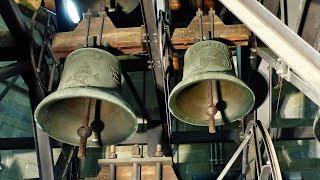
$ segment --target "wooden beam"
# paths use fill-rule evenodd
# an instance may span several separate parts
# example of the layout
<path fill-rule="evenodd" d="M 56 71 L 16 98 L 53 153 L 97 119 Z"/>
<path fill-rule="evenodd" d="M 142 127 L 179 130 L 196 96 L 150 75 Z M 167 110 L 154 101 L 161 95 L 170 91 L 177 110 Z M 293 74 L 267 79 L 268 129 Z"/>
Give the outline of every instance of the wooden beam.
<path fill-rule="evenodd" d="M 119 180 L 126 180 L 131 179 L 132 167 L 133 166 L 124 166 L 120 167 L 116 167 L 116 179 Z M 141 166 L 141 179 L 156 179 L 156 166 L 148 165 L 150 166 Z M 163 165 L 162 168 L 162 179 L 169 180 L 176 180 L 179 178 L 177 178 L 171 165 Z M 97 180 L 109 180 L 110 178 L 110 174 L 109 167 L 102 167 L 97 177 Z"/>
<path fill-rule="evenodd" d="M 145 31 L 143 26 L 139 27 L 121 28 L 116 28 L 110 19 L 106 16 L 104 23 L 102 42 L 119 51 L 119 53 L 128 54 L 137 54 L 146 52 L 145 45 Z M 86 23 L 82 20 L 74 31 L 57 33 L 53 39 L 52 47 L 58 57 L 63 58 L 73 51 L 83 46 Z M 233 45 L 242 46 L 247 45 L 250 31 L 243 25 L 225 25 L 216 15 L 214 19 L 215 35 L 216 38 L 224 39 Z M 191 22 L 187 28 L 176 28 L 173 32 L 171 42 L 173 46 L 176 50 L 182 50 L 186 49 L 197 41 L 198 36 L 197 33 L 199 27 L 197 17 L 195 17 Z M 92 42 L 92 36 L 98 36 L 98 29 L 100 21 L 98 17 L 93 17 L 91 20 L 89 38 Z M 208 36 L 210 27 L 209 16 L 203 16 L 203 27 L 204 35 Z"/>
<path fill-rule="evenodd" d="M 15 0 L 15 1 L 18 5 L 23 7 L 33 12 L 34 11 L 38 9 L 41 5 L 42 1 L 43 3 L 43 7 L 47 8 L 53 11 L 55 11 L 55 1 L 53 0 Z"/>
<path fill-rule="evenodd" d="M 214 16 L 214 37 L 219 39 L 223 39 L 230 42 L 230 45 L 244 46 L 248 44 L 248 40 L 250 31 L 242 24 L 234 25 L 226 25 L 220 20 L 218 16 Z M 186 49 L 196 42 L 198 37 L 199 28 L 198 17 L 194 17 L 187 28 L 176 28 L 173 33 L 171 41 L 175 49 L 181 50 Z M 210 23 L 209 16 L 203 16 L 203 22 L 202 26 L 203 28 L 203 35 L 209 40 Z"/>

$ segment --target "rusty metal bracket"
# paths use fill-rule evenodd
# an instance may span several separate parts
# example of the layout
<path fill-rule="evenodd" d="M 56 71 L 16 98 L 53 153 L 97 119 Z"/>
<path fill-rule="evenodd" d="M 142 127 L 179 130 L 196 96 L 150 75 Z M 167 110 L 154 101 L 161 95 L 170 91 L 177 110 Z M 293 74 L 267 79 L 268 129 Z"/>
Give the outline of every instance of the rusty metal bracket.
<path fill-rule="evenodd" d="M 90 12 L 86 12 L 88 13 L 83 13 L 83 19 L 85 19 L 86 23 L 84 38 L 84 43 L 83 47 L 88 47 L 89 36 L 90 30 L 90 24 L 92 13 Z"/>
<path fill-rule="evenodd" d="M 203 36 L 203 24 L 202 26 L 203 20 L 203 11 L 199 8 L 196 13 L 196 15 L 198 19 L 198 37 L 197 41 L 200 42 L 198 41 L 203 41 L 204 37 Z"/>
<path fill-rule="evenodd" d="M 101 46 L 103 44 L 102 39 L 103 32 L 104 26 L 104 20 L 107 15 L 105 11 L 101 12 L 98 12 L 100 21 L 99 29 L 98 33 L 97 42 L 97 46 Z"/>

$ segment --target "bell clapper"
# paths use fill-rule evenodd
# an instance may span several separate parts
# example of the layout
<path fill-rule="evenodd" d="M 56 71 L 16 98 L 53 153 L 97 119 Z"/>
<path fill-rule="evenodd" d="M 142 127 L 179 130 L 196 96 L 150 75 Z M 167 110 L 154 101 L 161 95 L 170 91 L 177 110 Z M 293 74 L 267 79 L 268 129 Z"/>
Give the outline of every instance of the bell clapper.
<path fill-rule="evenodd" d="M 87 106 L 84 112 L 84 116 L 83 120 L 82 125 L 81 127 L 77 129 L 77 133 L 80 138 L 79 149 L 78 148 L 78 153 L 77 155 L 79 159 L 82 159 L 86 154 L 86 150 L 87 138 L 91 136 L 92 132 L 92 131 L 91 127 L 88 126 L 89 122 L 90 110 L 91 99 L 89 98 L 87 98 L 86 101 L 86 106 Z"/>
<path fill-rule="evenodd" d="M 213 97 L 218 97 L 212 94 L 217 92 L 213 90 L 212 84 L 212 80 L 209 80 L 208 85 L 208 89 L 210 101 L 210 103 L 207 108 L 206 110 L 209 117 L 208 120 L 209 133 L 213 133 L 212 134 L 216 132 L 215 123 L 215 119 L 214 117 L 217 112 L 217 109 L 215 105 Z"/>
<path fill-rule="evenodd" d="M 101 100 L 96 100 L 96 103 L 91 104 L 94 106 L 95 112 L 94 119 L 91 124 L 90 127 L 91 127 L 95 137 L 90 140 L 95 143 L 101 147 L 102 146 L 101 133 L 103 131 L 104 127 L 104 123 L 105 122 L 101 121 L 100 113 L 101 105 Z"/>

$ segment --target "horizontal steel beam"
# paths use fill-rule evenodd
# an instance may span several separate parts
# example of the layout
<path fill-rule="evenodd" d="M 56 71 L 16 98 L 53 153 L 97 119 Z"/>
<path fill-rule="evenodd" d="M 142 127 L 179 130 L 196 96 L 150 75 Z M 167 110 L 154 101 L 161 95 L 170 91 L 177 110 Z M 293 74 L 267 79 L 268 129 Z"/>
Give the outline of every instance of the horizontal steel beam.
<path fill-rule="evenodd" d="M 173 132 L 172 134 L 171 143 L 174 144 L 182 144 L 199 143 L 203 143 L 222 142 L 235 142 L 233 134 L 230 132 L 223 132 L 225 133 L 218 132 L 214 133 L 216 134 L 211 134 L 207 132 L 197 131 L 186 131 L 182 132 Z"/>
<path fill-rule="evenodd" d="M 32 137 L 18 137 L 16 138 L 0 138 L 0 150 L 10 150 L 27 149 L 35 149 L 35 145 L 34 138 Z M 51 147 L 54 148 L 60 148 L 61 146 L 59 142 L 54 140 L 52 140 L 51 143 Z"/>
<path fill-rule="evenodd" d="M 218 0 L 226 7 L 246 25 L 258 37 L 280 57 L 281 61 L 285 62 L 299 77 L 309 84 L 309 86 L 315 89 L 319 89 L 320 85 L 320 54 L 312 47 L 300 37 L 284 24 L 275 16 L 270 12 L 261 4 L 255 0 Z"/>
<path fill-rule="evenodd" d="M 18 137 L 16 138 L 0 138 L 0 150 L 8 150 L 27 149 L 35 149 L 35 145 L 34 138 L 32 137 Z M 136 133 L 134 136 L 129 139 L 118 144 L 116 144 L 120 146 L 125 145 L 143 144 L 147 144 L 147 133 Z M 59 141 L 52 139 L 51 140 L 51 147 L 54 148 L 61 148 L 61 144 Z"/>
<path fill-rule="evenodd" d="M 18 75 L 26 72 L 30 70 L 31 70 L 31 64 L 28 62 L 17 62 L 4 67 L 0 67 L 0 81 L 10 78 L 10 77 Z"/>

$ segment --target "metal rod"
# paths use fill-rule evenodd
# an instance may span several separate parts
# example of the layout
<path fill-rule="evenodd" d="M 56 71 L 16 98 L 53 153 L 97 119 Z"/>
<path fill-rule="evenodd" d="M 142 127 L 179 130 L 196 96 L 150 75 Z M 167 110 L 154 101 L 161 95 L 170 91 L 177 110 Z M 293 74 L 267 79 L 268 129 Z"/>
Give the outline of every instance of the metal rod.
<path fill-rule="evenodd" d="M 279 164 L 275 150 L 275 149 L 273 145 L 272 140 L 267 130 L 261 122 L 262 121 L 257 120 L 256 122 L 257 126 L 259 129 L 261 133 L 263 138 L 262 138 L 264 143 L 266 147 L 268 158 L 270 162 L 272 172 L 272 176 L 274 180 L 282 180 L 282 178 Z"/>
<path fill-rule="evenodd" d="M 64 179 L 66 175 L 67 175 L 69 170 L 70 164 L 71 161 L 74 156 L 74 147 L 70 145 L 64 144 L 63 144 L 61 148 L 61 151 L 59 156 L 54 166 L 54 171 L 55 179 Z"/>
<path fill-rule="evenodd" d="M 88 45 L 88 41 L 90 28 L 91 15 L 91 12 L 87 12 L 89 13 L 84 13 L 83 15 L 86 20 L 86 27 L 85 34 L 84 39 L 85 37 L 84 46 L 85 47 L 89 46 Z"/>
<path fill-rule="evenodd" d="M 247 170 L 248 158 L 248 149 L 249 147 L 247 143 L 243 150 L 242 155 L 242 166 L 241 177 L 242 175 L 241 179 L 244 180 L 246 179 Z"/>
<path fill-rule="evenodd" d="M 242 60 L 241 56 L 242 58 L 242 53 L 241 53 L 242 51 L 241 46 L 237 46 L 236 49 L 237 65 L 237 74 L 240 79 L 242 79 Z"/>
<path fill-rule="evenodd" d="M 43 44 L 42 43 L 41 48 L 39 58 L 38 64 L 36 70 L 38 73 L 40 72 L 41 68 L 41 66 L 44 54 L 45 47 L 46 45 L 44 41 Z"/>
<path fill-rule="evenodd" d="M 210 23 L 210 28 L 211 30 L 210 35 L 210 39 L 213 40 L 214 38 L 214 22 L 215 12 L 212 7 L 211 7 L 209 11 Z"/>
<path fill-rule="evenodd" d="M 117 157 L 116 151 L 116 147 L 115 145 L 111 145 L 109 148 L 108 160 L 109 159 L 116 159 Z M 116 168 L 115 164 L 111 164 L 109 165 L 110 171 L 110 180 L 115 180 L 116 178 Z"/>
<path fill-rule="evenodd" d="M 218 150 L 217 143 L 210 143 L 214 145 L 214 160 L 216 167 L 218 164 L 219 159 L 218 156 Z"/>
<path fill-rule="evenodd" d="M 104 25 L 104 21 L 106 14 L 106 12 L 105 11 L 97 13 L 99 14 L 100 23 L 99 28 L 97 40 L 97 45 L 100 46 L 102 45 L 102 37 Z"/>
<path fill-rule="evenodd" d="M 234 154 L 231 158 L 229 162 L 226 165 L 217 179 L 218 180 L 222 180 L 235 161 L 242 151 L 249 141 L 252 135 L 252 133 L 249 133 L 242 142 Z"/>
<path fill-rule="evenodd" d="M 87 138 L 91 136 L 92 132 L 91 128 L 89 126 L 90 109 L 91 105 L 91 98 L 87 98 L 86 101 L 86 107 L 84 113 L 82 125 L 77 131 L 78 135 L 80 138 L 79 147 L 77 156 L 81 159 L 86 156 L 86 150 Z"/>
<path fill-rule="evenodd" d="M 218 142 L 219 146 L 219 159 L 220 165 L 223 165 L 224 164 L 223 155 L 223 143 L 222 142 Z"/>
<path fill-rule="evenodd" d="M 254 142 L 255 146 L 256 158 L 255 164 L 256 162 L 257 172 L 258 178 L 260 175 L 262 164 L 261 156 L 260 145 L 257 133 L 256 128 L 254 125 L 253 128 Z M 257 120 L 257 111 L 255 108 L 254 113 L 254 122 L 258 121 Z"/>
<path fill-rule="evenodd" d="M 212 163 L 216 162 L 217 156 L 216 151 L 216 147 L 215 145 L 215 150 L 213 150 L 213 144 L 215 143 L 210 143 L 210 164 L 211 172 L 214 172 L 214 164 Z M 214 160 L 213 158 L 214 156 Z"/>
<path fill-rule="evenodd" d="M 212 82 L 212 80 L 209 80 L 208 83 L 208 95 L 210 102 L 210 103 L 206 110 L 209 117 L 208 121 L 209 133 L 213 133 L 212 134 L 216 132 L 215 123 L 215 119 L 214 117 L 217 112 L 217 109 L 214 103 L 214 97 L 217 97 L 217 95 L 213 95 L 213 93 L 217 94 L 216 91 L 214 93 Z M 217 87 L 216 85 L 215 87 Z"/>
<path fill-rule="evenodd" d="M 199 32 L 198 30 L 199 38 L 198 36 L 199 40 L 199 41 L 203 41 L 203 34 L 202 19 L 203 13 L 200 8 L 199 8 L 196 14 L 198 16 L 198 20 Z"/>
<path fill-rule="evenodd" d="M 141 178 L 140 174 L 141 172 L 141 166 L 137 163 L 133 163 L 132 175 L 131 179 L 134 180 L 140 180 Z"/>
<path fill-rule="evenodd" d="M 109 166 L 110 170 L 110 180 L 116 180 L 116 168 L 114 164 L 110 164 Z"/>
<path fill-rule="evenodd" d="M 48 85 L 48 91 L 51 92 L 52 90 L 53 85 L 54 77 L 56 66 L 55 62 L 54 64 L 53 62 L 52 68 L 50 74 Z"/>
<path fill-rule="evenodd" d="M 86 106 L 87 106 L 84 112 L 84 116 L 82 124 L 83 128 L 84 127 L 88 126 L 89 122 L 90 111 L 91 99 L 89 98 L 87 98 L 86 102 Z"/>
<path fill-rule="evenodd" d="M 156 165 L 156 180 L 161 180 L 162 178 L 162 164 L 159 162 L 157 162 Z"/>
<path fill-rule="evenodd" d="M 269 68 L 268 76 L 269 76 L 268 82 L 269 80 L 268 88 L 269 86 L 269 97 L 268 95 L 269 99 L 268 98 L 269 102 L 269 111 L 268 109 L 269 117 L 269 123 L 268 132 L 270 133 L 271 126 L 272 116 L 273 118 L 272 113 L 272 94 L 273 90 L 272 79 L 273 75 L 272 77 L 273 68 L 269 65 L 268 69 Z"/>

